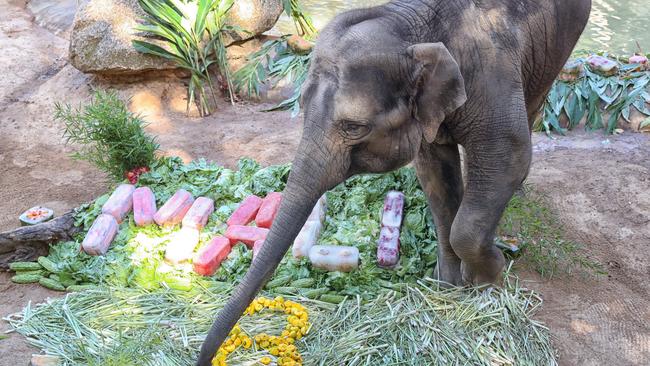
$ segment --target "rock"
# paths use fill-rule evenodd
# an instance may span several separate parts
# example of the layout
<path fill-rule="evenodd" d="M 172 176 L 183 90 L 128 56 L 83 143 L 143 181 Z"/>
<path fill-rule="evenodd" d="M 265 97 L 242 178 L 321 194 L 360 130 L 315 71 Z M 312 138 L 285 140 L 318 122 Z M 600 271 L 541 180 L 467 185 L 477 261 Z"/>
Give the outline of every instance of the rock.
<path fill-rule="evenodd" d="M 134 74 L 154 70 L 172 70 L 177 68 L 174 64 L 162 58 L 144 54 L 136 51 L 132 45 L 132 39 L 145 39 L 134 29 L 144 14 L 138 4 L 137 0 L 91 0 L 81 6 L 76 14 L 70 38 L 69 58 L 72 65 L 83 72 L 108 75 L 123 74 Z"/>
<path fill-rule="evenodd" d="M 229 39 L 226 40 L 226 44 L 249 39 L 261 34 L 273 28 L 283 11 L 282 0 L 237 0 L 229 11 L 226 23 L 241 29 L 241 31 L 237 31 L 229 32 Z"/>

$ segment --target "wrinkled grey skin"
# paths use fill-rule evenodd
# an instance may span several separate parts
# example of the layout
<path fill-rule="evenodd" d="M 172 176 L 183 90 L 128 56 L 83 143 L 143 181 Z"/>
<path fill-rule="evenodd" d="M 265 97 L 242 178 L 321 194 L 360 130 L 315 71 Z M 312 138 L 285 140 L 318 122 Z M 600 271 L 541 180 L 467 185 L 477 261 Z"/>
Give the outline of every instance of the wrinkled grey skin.
<path fill-rule="evenodd" d="M 382 6 L 346 12 L 336 17 L 322 32 L 315 47 L 309 76 L 303 87 L 304 130 L 279 212 L 263 248 L 229 302 L 218 315 L 202 348 L 198 365 L 206 366 L 245 309 L 272 274 L 304 223 L 318 198 L 325 192 L 356 173 L 387 172 L 414 161 L 420 182 L 429 199 L 439 238 L 438 264 L 435 272 L 439 279 L 452 286 L 493 283 L 498 280 L 505 264 L 504 256 L 493 244 L 495 229 L 508 201 L 527 175 L 531 159 L 531 124 L 555 78 L 568 58 L 587 22 L 591 5 L 590 0 L 396 0 Z M 465 147 L 468 170 L 465 188 L 462 181 L 458 145 Z"/>

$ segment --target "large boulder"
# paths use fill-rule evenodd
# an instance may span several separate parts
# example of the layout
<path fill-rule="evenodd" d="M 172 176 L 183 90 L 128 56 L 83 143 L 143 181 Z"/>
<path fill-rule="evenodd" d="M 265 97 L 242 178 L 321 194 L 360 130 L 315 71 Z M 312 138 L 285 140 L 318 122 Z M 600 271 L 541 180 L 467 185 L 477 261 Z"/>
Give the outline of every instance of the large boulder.
<path fill-rule="evenodd" d="M 162 58 L 137 52 L 132 45 L 133 39 L 144 39 L 143 35 L 134 29 L 145 14 L 136 0 L 90 0 L 80 6 L 75 18 L 71 33 L 69 56 L 71 64 L 82 72 L 107 75 L 122 75 L 137 74 L 148 71 L 159 71 L 176 69 L 174 64 Z M 242 41 L 250 39 L 272 28 L 283 10 L 282 0 L 237 0 L 229 13 L 228 24 L 247 31 L 230 32 L 226 40 L 227 44 L 236 43 L 240 46 Z M 147 41 L 153 41 L 149 37 Z"/>
<path fill-rule="evenodd" d="M 72 65 L 84 73 L 109 74 L 132 74 L 155 70 L 168 70 L 176 68 L 174 64 L 162 58 L 144 54 L 136 51 L 132 45 L 132 40 L 142 38 L 135 29 L 139 20 L 145 14 L 138 4 L 137 0 L 91 0 L 79 7 L 75 18 L 70 39 L 69 59 Z"/>
<path fill-rule="evenodd" d="M 229 33 L 230 40 L 226 40 L 227 44 L 237 41 L 247 40 L 263 33 L 273 28 L 283 11 L 282 0 L 236 0 L 233 5 L 228 14 L 228 19 L 226 23 L 240 29 L 239 31 Z"/>

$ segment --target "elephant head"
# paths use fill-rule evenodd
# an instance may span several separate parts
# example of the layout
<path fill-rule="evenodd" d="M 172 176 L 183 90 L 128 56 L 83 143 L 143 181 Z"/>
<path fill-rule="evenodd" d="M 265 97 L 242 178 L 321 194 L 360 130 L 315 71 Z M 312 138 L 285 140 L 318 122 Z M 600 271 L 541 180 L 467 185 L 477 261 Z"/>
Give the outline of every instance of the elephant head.
<path fill-rule="evenodd" d="M 359 50 L 348 47 L 333 47 L 342 41 L 330 29 L 330 35 L 324 30 L 314 50 L 308 77 L 302 88 L 302 104 L 304 112 L 304 130 L 292 167 L 279 212 L 262 249 L 231 298 L 219 313 L 203 345 L 198 365 L 206 366 L 247 307 L 271 276 L 302 227 L 320 196 L 354 174 L 386 172 L 405 165 L 413 159 L 424 139 L 431 143 L 436 137 L 438 128 L 448 114 L 460 107 L 466 100 L 464 82 L 456 62 L 442 43 L 425 43 Z"/>

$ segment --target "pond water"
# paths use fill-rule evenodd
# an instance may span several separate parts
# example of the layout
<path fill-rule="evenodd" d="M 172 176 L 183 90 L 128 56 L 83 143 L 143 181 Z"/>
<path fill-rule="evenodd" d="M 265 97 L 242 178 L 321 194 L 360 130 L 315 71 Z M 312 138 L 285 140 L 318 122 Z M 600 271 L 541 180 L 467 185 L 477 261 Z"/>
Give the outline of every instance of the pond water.
<path fill-rule="evenodd" d="M 650 0 L 592 0 L 592 11 L 590 21 L 584 34 L 577 47 L 578 49 L 605 50 L 615 53 L 628 53 L 638 51 L 637 41 L 645 53 L 650 52 Z M 371 6 L 386 3 L 386 0 L 302 0 L 303 7 L 312 15 L 317 28 L 321 28 L 335 15 L 339 12 L 354 8 Z M 278 27 L 282 32 L 294 32 L 291 21 L 284 15 Z"/>

